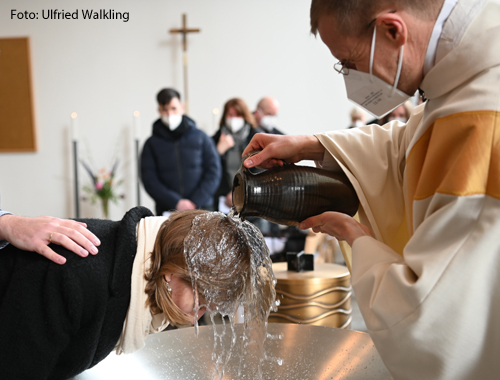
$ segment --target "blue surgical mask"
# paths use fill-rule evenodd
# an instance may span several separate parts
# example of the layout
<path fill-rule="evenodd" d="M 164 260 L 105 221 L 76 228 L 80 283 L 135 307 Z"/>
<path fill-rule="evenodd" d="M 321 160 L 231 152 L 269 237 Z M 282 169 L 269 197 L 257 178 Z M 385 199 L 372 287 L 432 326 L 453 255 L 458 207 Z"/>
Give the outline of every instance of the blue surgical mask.
<path fill-rule="evenodd" d="M 350 68 L 348 74 L 344 74 L 344 78 L 348 99 L 355 103 L 374 116 L 380 119 L 410 98 L 410 96 L 397 89 L 401 71 L 403 59 L 403 46 L 401 46 L 400 51 L 396 76 L 393 86 L 381 79 L 373 75 L 373 60 L 375 48 L 376 34 L 376 28 L 375 26 L 373 35 L 370 53 L 370 60 L 369 73 L 361 72 Z"/>

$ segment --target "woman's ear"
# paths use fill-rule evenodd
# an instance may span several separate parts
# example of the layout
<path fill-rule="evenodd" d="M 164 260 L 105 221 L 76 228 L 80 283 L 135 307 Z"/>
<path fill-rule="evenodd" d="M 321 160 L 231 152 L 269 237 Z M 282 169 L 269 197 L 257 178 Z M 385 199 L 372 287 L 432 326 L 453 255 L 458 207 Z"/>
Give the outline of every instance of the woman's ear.
<path fill-rule="evenodd" d="M 399 48 L 407 42 L 408 32 L 406 24 L 403 18 L 399 14 L 391 12 L 387 12 L 378 16 L 376 20 L 376 25 L 379 30 L 377 30 L 377 36 L 379 33 L 380 28 L 381 30 L 381 35 L 383 35 L 390 40 L 390 43 L 395 44 Z"/>
<path fill-rule="evenodd" d="M 166 281 L 169 282 L 172 280 L 172 274 L 170 273 L 166 274 L 165 273 L 165 277 L 164 275 Z"/>

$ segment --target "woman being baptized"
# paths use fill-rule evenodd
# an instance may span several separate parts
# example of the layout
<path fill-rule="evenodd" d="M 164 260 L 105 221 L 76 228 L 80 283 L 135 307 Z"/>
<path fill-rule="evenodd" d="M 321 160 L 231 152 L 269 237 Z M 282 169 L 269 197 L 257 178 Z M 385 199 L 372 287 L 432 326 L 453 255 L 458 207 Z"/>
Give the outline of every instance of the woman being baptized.
<path fill-rule="evenodd" d="M 128 212 L 121 221 L 89 219 L 84 221 L 101 242 L 99 254 L 82 258 L 57 245 L 50 245 L 53 250 L 67 258 L 66 265 L 57 265 L 41 256 L 9 246 L 2 250 L 0 256 L 0 370 L 3 379 L 68 379 L 94 366 L 114 350 L 118 353 L 131 353 L 143 347 L 148 334 L 164 331 L 168 325 L 179 326 L 193 325 L 206 310 L 233 317 L 240 303 L 248 306 L 248 319 L 265 322 L 274 303 L 274 277 L 266 244 L 260 232 L 251 224 L 220 213 L 195 210 L 176 212 L 169 217 L 153 217 L 151 211 L 143 207 L 136 207 Z"/>

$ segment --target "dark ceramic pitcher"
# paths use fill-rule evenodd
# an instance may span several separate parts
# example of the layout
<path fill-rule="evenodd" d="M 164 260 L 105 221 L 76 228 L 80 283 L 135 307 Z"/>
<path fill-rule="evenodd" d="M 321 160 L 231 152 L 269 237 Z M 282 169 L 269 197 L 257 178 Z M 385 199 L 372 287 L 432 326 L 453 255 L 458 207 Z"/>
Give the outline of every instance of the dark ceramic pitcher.
<path fill-rule="evenodd" d="M 351 184 L 345 175 L 317 168 L 287 164 L 254 174 L 242 164 L 233 181 L 233 203 L 236 213 L 243 217 L 256 216 L 279 224 L 290 225 L 297 225 L 302 221 L 312 216 L 318 215 L 327 211 L 338 211 L 352 216 L 357 212 L 359 205 L 359 200 Z"/>

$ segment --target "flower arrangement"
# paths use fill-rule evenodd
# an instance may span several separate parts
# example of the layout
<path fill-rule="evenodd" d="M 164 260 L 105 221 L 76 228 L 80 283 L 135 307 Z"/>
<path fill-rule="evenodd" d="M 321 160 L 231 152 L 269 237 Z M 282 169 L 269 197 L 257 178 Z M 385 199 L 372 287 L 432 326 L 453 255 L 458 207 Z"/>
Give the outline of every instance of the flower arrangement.
<path fill-rule="evenodd" d="M 105 219 L 109 219 L 109 201 L 113 201 L 117 205 L 118 200 L 124 198 L 123 194 L 117 194 L 116 189 L 123 181 L 121 180 L 115 182 L 115 175 L 118 164 L 118 160 L 117 160 L 110 171 L 104 168 L 101 169 L 95 173 L 93 171 L 85 162 L 81 161 L 82 164 L 91 178 L 93 185 L 92 187 L 87 186 L 83 186 L 83 190 L 90 195 L 90 200 L 93 205 L 99 200 L 100 200 L 103 213 Z"/>

